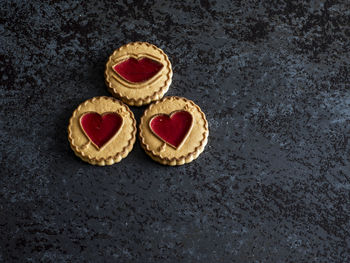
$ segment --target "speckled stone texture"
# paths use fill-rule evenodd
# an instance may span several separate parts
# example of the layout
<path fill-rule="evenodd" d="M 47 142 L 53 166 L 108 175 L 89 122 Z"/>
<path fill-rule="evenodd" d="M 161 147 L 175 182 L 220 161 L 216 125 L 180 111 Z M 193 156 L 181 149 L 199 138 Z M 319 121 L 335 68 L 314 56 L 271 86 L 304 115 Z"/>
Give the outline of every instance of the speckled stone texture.
<path fill-rule="evenodd" d="M 213 1 L 109 1 L 23 1 L 0 1 L 1 36 L 0 55 L 1 78 L 0 123 L 1 161 L 0 192 L 0 262 L 267 262 L 350 262 L 350 1 L 291 1 L 287 0 Z M 69 147 L 66 130 L 70 116 L 79 103 L 94 96 L 109 95 L 104 83 L 104 64 L 113 50 L 130 41 L 147 41 L 160 47 L 169 55 L 174 71 L 173 83 L 167 95 L 183 96 L 196 102 L 207 115 L 210 131 L 208 147 L 196 161 L 180 167 L 166 167 L 153 162 L 142 150 L 138 142 L 128 157 L 120 163 L 109 167 L 95 167 L 80 161 Z M 145 108 L 132 108 L 138 122 Z"/>

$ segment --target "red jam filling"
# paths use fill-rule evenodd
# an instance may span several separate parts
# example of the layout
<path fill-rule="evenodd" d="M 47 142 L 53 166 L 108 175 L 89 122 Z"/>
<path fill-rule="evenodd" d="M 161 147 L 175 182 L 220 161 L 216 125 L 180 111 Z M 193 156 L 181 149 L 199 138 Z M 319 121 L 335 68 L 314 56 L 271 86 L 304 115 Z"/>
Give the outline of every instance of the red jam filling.
<path fill-rule="evenodd" d="M 108 113 L 101 115 L 95 112 L 90 112 L 92 113 L 87 113 L 81 118 L 80 122 L 82 127 L 86 134 L 93 143 L 100 148 L 110 140 L 117 132 L 120 128 L 122 123 L 122 118 L 119 114 L 115 113 Z"/>
<path fill-rule="evenodd" d="M 123 78 L 130 82 L 137 83 L 145 81 L 153 77 L 154 76 L 162 69 L 163 65 L 160 63 L 155 61 L 148 58 L 134 59 L 136 58 L 130 58 L 126 60 L 116 65 L 115 65 L 113 69 Z"/>
<path fill-rule="evenodd" d="M 189 112 L 185 111 L 179 111 L 169 115 L 171 116 L 162 114 L 155 117 L 151 119 L 150 126 L 151 130 L 159 137 L 167 143 L 177 148 L 182 142 L 184 140 L 192 125 L 192 116 Z"/>

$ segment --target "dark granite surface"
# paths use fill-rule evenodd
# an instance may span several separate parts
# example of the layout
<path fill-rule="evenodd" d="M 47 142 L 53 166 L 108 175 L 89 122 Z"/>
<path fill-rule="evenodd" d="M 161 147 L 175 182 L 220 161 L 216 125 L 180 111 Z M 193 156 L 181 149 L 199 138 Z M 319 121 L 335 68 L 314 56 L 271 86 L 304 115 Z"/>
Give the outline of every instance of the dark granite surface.
<path fill-rule="evenodd" d="M 0 262 L 350 262 L 350 1 L 253 1 L 203 1 L 183 3 L 176 1 L 23 1 L 1 1 L 1 26 L 0 65 L 1 69 L 0 110 L 1 169 L 0 184 Z M 108 95 L 103 76 L 105 62 L 114 49 L 131 41 L 147 41 L 160 47 L 168 54 L 174 69 L 173 83 L 167 95 L 178 95 L 194 100 L 207 115 L 210 128 L 209 142 L 205 151 L 195 162 L 176 168 L 162 166 L 152 161 L 142 150 L 138 142 L 129 156 L 120 163 L 109 167 L 94 167 L 75 157 L 69 146 L 66 129 L 70 115 L 79 103 L 94 96 Z M 132 108 L 138 121 L 145 108 Z"/>

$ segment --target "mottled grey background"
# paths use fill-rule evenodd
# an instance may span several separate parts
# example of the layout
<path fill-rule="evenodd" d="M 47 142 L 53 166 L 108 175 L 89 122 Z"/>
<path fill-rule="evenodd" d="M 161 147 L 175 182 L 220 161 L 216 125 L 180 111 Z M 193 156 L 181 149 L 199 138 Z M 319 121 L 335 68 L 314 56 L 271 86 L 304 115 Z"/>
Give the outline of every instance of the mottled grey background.
<path fill-rule="evenodd" d="M 290 262 L 350 262 L 350 251 L 350 5 L 350 1 L 218 1 L 118 1 L 1 1 L 0 26 L 1 37 L 0 54 L 1 76 L 0 163 L 0 262 Z M 142 150 L 138 142 L 128 157 L 120 163 L 109 167 L 94 167 L 83 162 L 70 151 L 66 130 L 71 113 L 81 102 L 94 96 L 108 95 L 103 76 L 105 62 L 113 50 L 130 41 L 147 41 L 160 47 L 168 54 L 174 69 L 173 83 L 167 95 L 178 95 L 194 100 L 207 115 L 210 128 L 209 142 L 205 151 L 195 162 L 176 168 L 162 166 L 152 161 Z M 132 107 L 138 121 L 145 108 Z"/>

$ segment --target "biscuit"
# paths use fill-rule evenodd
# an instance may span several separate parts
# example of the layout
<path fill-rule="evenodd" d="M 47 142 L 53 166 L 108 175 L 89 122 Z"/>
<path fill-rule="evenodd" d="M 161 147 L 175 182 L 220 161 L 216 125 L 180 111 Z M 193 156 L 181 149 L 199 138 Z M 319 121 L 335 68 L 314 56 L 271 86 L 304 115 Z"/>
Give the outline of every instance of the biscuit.
<path fill-rule="evenodd" d="M 132 149 L 135 142 L 136 134 L 136 122 L 133 114 L 125 104 L 115 98 L 102 96 L 103 97 L 95 97 L 84 102 L 78 106 L 70 119 L 68 129 L 68 138 L 72 149 L 78 157 L 91 164 L 100 166 L 111 165 L 120 161 L 127 156 Z"/>
<path fill-rule="evenodd" d="M 197 105 L 193 101 L 180 97 L 166 97 L 161 100 L 151 104 L 142 117 L 139 127 L 139 136 L 142 147 L 149 156 L 154 160 L 165 165 L 180 165 L 191 162 L 199 156 L 203 151 L 207 143 L 209 133 L 208 124 L 205 115 Z"/>
<path fill-rule="evenodd" d="M 167 91 L 171 83 L 173 74 L 171 64 L 167 56 L 162 50 L 151 44 L 144 42 L 134 42 L 125 45 L 114 51 L 107 61 L 105 71 L 105 79 L 108 89 L 112 95 L 120 99 L 124 102 L 129 105 L 141 106 L 152 102 L 161 99 Z"/>

